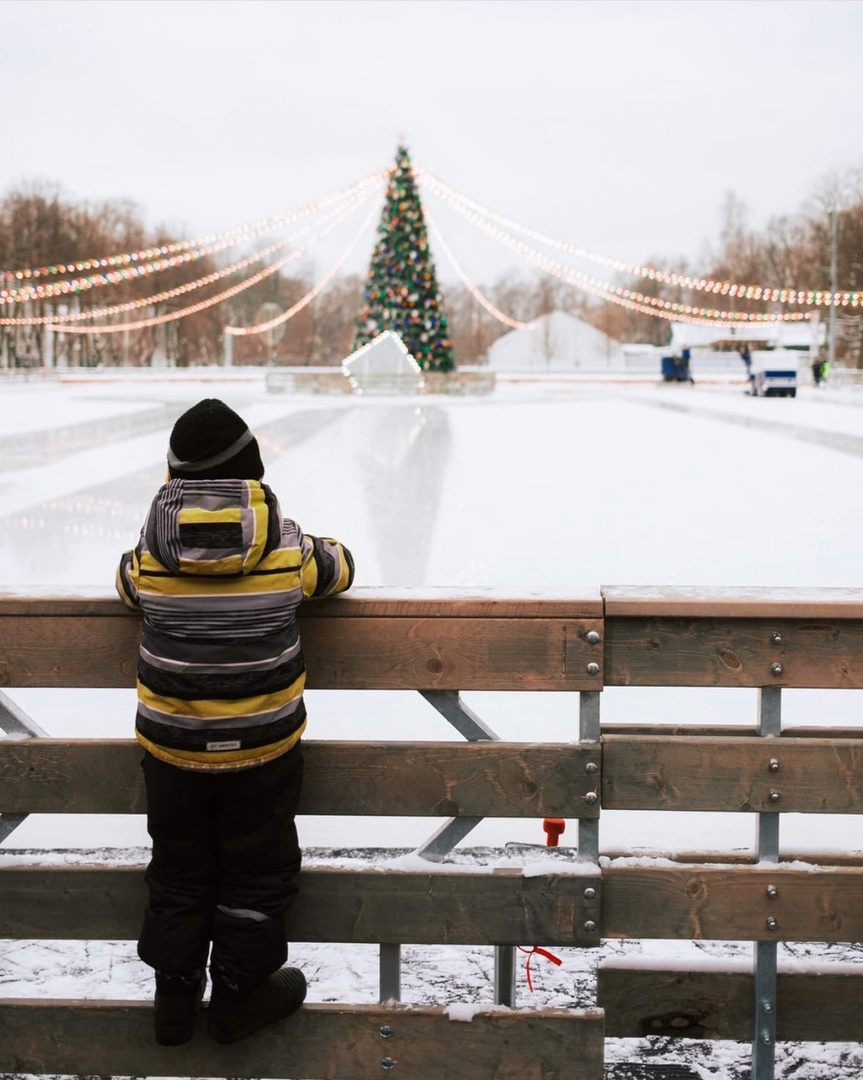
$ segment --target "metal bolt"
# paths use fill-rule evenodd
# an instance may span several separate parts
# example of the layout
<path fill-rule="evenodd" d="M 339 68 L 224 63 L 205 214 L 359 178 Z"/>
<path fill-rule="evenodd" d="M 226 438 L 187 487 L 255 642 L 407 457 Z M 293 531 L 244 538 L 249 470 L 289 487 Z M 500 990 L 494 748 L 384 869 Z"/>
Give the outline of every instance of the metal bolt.
<path fill-rule="evenodd" d="M 773 772 L 777 772 L 780 768 L 780 764 L 779 760 L 775 758 L 771 758 L 769 761 L 768 766 L 769 771 Z"/>
<path fill-rule="evenodd" d="M 766 919 L 766 926 L 768 930 L 773 930 L 777 929 L 778 924 L 776 919 L 771 916 Z"/>
<path fill-rule="evenodd" d="M 393 1033 L 391 1028 L 387 1025 L 382 1025 L 379 1030 L 380 1036 L 385 1039 L 389 1039 Z"/>
<path fill-rule="evenodd" d="M 780 801 L 781 797 L 781 792 L 775 789 L 771 789 L 769 793 L 769 800 L 772 802 L 776 802 Z"/>
<path fill-rule="evenodd" d="M 778 889 L 775 885 L 771 884 L 767 886 L 766 891 L 768 897 L 773 898 L 778 897 Z"/>
<path fill-rule="evenodd" d="M 762 1033 L 762 1043 L 765 1045 L 771 1045 L 773 1041 L 771 1035 L 767 1032 Z"/>
<path fill-rule="evenodd" d="M 588 762 L 585 766 L 585 772 L 589 775 L 595 775 L 598 771 L 598 765 L 594 762 Z"/>
<path fill-rule="evenodd" d="M 381 1064 L 382 1069 L 387 1070 L 391 1070 L 394 1068 L 395 1064 L 394 1060 L 390 1057 L 386 1057 L 382 1059 Z"/>
<path fill-rule="evenodd" d="M 596 890 L 592 887 L 586 887 L 584 890 L 583 895 L 586 900 L 594 900 L 596 897 Z"/>
<path fill-rule="evenodd" d="M 766 1000 L 762 1002 L 762 1010 L 767 1014 L 772 1014 L 773 1010 L 773 1005 L 771 1001 Z"/>
<path fill-rule="evenodd" d="M 587 792 L 584 796 L 584 800 L 586 804 L 590 805 L 594 805 L 598 802 L 598 797 L 596 793 L 591 791 L 592 792 Z"/>
<path fill-rule="evenodd" d="M 600 670 L 599 666 L 596 662 L 592 662 L 587 665 L 586 670 L 588 674 L 594 676 L 598 674 Z"/>
<path fill-rule="evenodd" d="M 594 630 L 590 630 L 586 635 L 586 640 L 589 644 L 594 645 L 600 643 L 600 636 L 598 632 Z"/>
<path fill-rule="evenodd" d="M 584 929 L 587 933 L 591 933 L 595 932 L 597 928 L 595 921 L 589 920 L 584 923 Z"/>
<path fill-rule="evenodd" d="M 771 641 L 775 644 L 780 644 L 782 641 L 782 635 L 778 632 L 774 632 L 771 636 Z"/>
<path fill-rule="evenodd" d="M 782 665 L 778 662 L 774 662 L 771 666 L 771 670 L 773 674 L 777 675 L 781 675 L 783 671 Z"/>

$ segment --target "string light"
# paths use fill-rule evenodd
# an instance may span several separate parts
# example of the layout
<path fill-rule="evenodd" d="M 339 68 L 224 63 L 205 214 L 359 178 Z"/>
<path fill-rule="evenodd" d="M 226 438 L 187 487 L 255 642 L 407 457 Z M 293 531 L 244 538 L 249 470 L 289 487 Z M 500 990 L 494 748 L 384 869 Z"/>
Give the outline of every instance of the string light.
<path fill-rule="evenodd" d="M 469 278 L 456 258 L 451 248 L 444 238 L 434 218 L 426 205 L 425 210 L 426 220 L 437 243 L 442 249 L 465 286 L 474 298 L 486 311 L 503 324 L 513 329 L 537 329 L 538 322 L 524 322 L 511 318 L 501 311 L 487 299 Z"/>
<path fill-rule="evenodd" d="M 282 267 L 304 255 L 306 251 L 350 217 L 365 199 L 345 211 L 326 228 L 322 230 L 303 247 L 295 249 L 267 267 L 234 286 L 208 299 L 188 307 L 137 321 L 122 324 L 91 326 L 80 326 L 63 324 L 55 325 L 49 324 L 50 329 L 67 333 L 88 334 L 105 334 L 147 328 L 178 320 L 211 307 L 242 292 L 279 271 Z"/>
<path fill-rule="evenodd" d="M 712 294 L 766 302 L 803 306 L 856 307 L 863 305 L 863 295 L 858 291 L 837 291 L 771 287 L 763 285 L 751 285 L 680 274 L 604 256 L 549 236 L 506 217 L 456 191 L 425 170 L 417 167 L 416 172 L 424 185 L 429 187 L 441 198 L 453 205 L 457 202 L 515 231 L 567 253 L 631 275 Z"/>
<path fill-rule="evenodd" d="M 282 249 L 310 231 L 316 226 L 311 224 L 287 237 L 231 265 L 195 280 L 165 291 L 125 303 L 63 314 L 31 317 L 14 317 L 0 318 L 0 325 L 24 326 L 68 324 L 108 316 L 149 306 L 184 295 L 236 273 Z M 370 195 L 365 194 L 344 207 L 339 207 L 320 217 L 315 224 L 319 225 L 337 215 L 358 208 Z"/>
<path fill-rule="evenodd" d="M 234 336 L 246 336 L 265 332 L 285 323 L 311 302 L 329 283 L 333 277 L 341 268 L 380 209 L 380 200 L 370 210 L 355 235 L 339 257 L 320 281 L 290 308 L 278 316 L 263 323 L 247 327 L 225 326 L 224 333 Z"/>
<path fill-rule="evenodd" d="M 314 213 L 335 202 L 340 202 L 362 192 L 377 188 L 387 175 L 386 170 L 379 170 L 347 188 L 332 192 L 297 209 L 249 225 L 237 226 L 230 230 L 194 241 L 181 241 L 160 247 L 97 259 L 90 259 L 64 265 L 6 272 L 6 278 L 22 279 L 53 274 L 81 272 L 92 269 L 106 269 L 104 273 L 56 282 L 0 289 L 0 304 L 11 304 L 87 291 L 91 289 L 132 280 L 187 263 L 236 245 L 255 236 L 263 235 L 296 220 Z"/>
<path fill-rule="evenodd" d="M 479 214 L 453 201 L 452 206 L 461 216 L 493 238 L 549 273 L 584 291 L 614 303 L 670 320 L 693 322 L 752 322 L 771 323 L 804 321 L 810 318 L 809 313 L 746 313 L 697 307 L 646 295 L 630 289 L 600 280 L 555 261 L 487 221 Z"/>

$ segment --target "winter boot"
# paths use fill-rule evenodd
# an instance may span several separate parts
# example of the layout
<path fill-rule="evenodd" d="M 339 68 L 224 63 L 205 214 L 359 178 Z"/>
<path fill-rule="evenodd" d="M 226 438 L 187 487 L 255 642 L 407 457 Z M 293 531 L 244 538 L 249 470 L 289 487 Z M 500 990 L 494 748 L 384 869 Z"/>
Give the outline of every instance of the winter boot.
<path fill-rule="evenodd" d="M 306 980 L 301 970 L 294 968 L 284 967 L 248 989 L 234 989 L 222 979 L 214 976 L 212 995 L 208 1011 L 207 1026 L 208 1033 L 215 1041 L 224 1044 L 232 1043 L 251 1034 L 260 1028 L 287 1017 L 299 1009 L 306 997 Z"/>
<path fill-rule="evenodd" d="M 156 1042 L 162 1045 L 170 1046 L 183 1044 L 191 1038 L 194 1032 L 196 1013 L 201 1003 L 207 980 L 205 971 L 196 977 L 170 976 L 156 972 L 156 990 L 154 1002 L 154 1026 Z"/>

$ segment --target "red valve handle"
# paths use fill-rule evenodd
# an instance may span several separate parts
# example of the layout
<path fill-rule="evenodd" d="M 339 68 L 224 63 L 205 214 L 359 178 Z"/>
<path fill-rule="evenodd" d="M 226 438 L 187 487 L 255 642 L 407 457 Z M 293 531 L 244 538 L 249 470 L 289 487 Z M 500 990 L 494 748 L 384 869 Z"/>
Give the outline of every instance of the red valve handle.
<path fill-rule="evenodd" d="M 557 847 L 559 838 L 565 830 L 565 820 L 558 818 L 545 818 L 543 822 L 543 829 L 547 835 L 546 846 L 551 847 Z"/>

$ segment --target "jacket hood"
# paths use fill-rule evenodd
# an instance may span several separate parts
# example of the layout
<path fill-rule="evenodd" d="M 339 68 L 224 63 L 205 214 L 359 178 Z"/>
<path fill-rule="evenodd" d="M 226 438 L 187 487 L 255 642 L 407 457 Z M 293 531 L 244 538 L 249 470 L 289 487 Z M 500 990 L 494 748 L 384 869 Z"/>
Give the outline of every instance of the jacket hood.
<path fill-rule="evenodd" d="M 252 571 L 266 554 L 278 545 L 281 532 L 281 515 L 277 501 L 271 490 L 261 482 L 252 480 L 203 480 L 173 479 L 160 488 L 152 503 L 144 528 L 147 548 L 171 573 L 207 576 L 242 576 Z"/>

